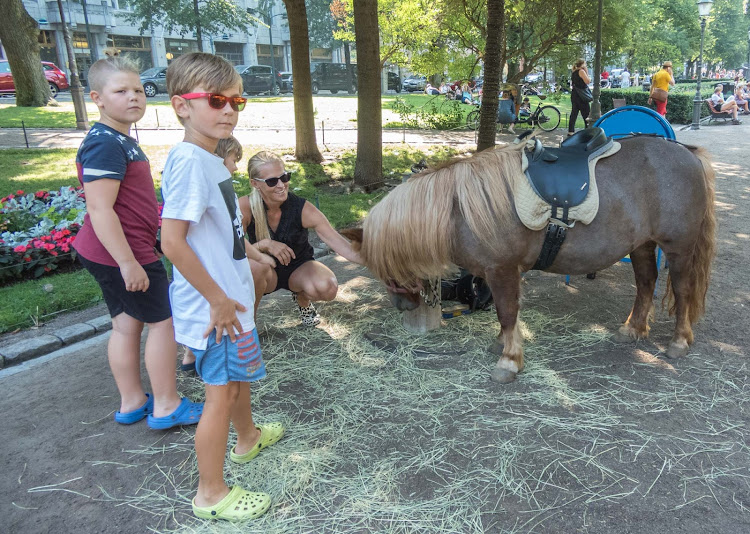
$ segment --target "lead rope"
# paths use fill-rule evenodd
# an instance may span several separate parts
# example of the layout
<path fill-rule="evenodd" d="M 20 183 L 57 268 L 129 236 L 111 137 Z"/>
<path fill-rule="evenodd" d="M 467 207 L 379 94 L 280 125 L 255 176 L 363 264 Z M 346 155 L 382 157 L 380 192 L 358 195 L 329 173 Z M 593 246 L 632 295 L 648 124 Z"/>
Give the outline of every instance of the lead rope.
<path fill-rule="evenodd" d="M 441 304 L 441 294 L 440 279 L 426 280 L 427 287 L 420 290 L 420 295 L 427 306 L 435 307 Z"/>

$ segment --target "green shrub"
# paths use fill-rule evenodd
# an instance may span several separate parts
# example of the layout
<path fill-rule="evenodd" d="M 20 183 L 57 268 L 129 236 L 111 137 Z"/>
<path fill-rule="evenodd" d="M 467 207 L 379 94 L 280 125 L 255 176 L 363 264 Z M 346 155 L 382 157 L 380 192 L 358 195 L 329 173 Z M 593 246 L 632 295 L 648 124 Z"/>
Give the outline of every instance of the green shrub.
<path fill-rule="evenodd" d="M 667 103 L 667 116 L 670 123 L 687 124 L 692 122 L 693 108 L 693 102 L 695 91 L 694 85 L 691 92 L 686 88 L 671 89 Z M 627 105 L 638 105 L 655 109 L 655 106 L 648 104 L 649 92 L 638 89 L 602 89 L 600 98 L 602 114 L 613 109 L 613 99 L 625 99 Z M 701 95 L 704 100 L 710 97 L 713 92 L 713 84 L 702 86 Z M 708 107 L 703 103 L 701 110 L 701 118 L 709 115 Z"/>

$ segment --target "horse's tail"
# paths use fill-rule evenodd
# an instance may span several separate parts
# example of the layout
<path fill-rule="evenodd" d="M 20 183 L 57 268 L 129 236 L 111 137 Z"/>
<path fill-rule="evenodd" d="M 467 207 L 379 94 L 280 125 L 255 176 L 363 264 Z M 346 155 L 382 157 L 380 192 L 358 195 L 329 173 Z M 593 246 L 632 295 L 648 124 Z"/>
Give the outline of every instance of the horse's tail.
<path fill-rule="evenodd" d="M 711 275 L 711 267 L 715 255 L 716 245 L 715 188 L 715 172 L 711 163 L 709 154 L 705 149 L 690 147 L 702 165 L 706 196 L 706 203 L 704 216 L 692 254 L 692 280 L 693 290 L 690 294 L 688 302 L 688 317 L 692 325 L 699 320 L 705 310 L 705 303 Z M 670 316 L 675 313 L 675 299 L 671 284 L 671 276 L 667 278 L 667 291 L 664 298 L 668 303 Z"/>

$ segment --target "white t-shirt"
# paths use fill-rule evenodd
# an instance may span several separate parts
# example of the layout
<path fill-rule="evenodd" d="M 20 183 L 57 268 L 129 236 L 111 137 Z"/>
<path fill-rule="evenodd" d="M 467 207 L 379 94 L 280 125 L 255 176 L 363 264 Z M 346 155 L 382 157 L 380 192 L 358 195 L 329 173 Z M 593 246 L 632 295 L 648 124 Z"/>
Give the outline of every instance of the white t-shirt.
<path fill-rule="evenodd" d="M 724 102 L 723 95 L 722 95 L 716 93 L 712 94 L 711 99 L 715 107 L 720 107 Z"/>
<path fill-rule="evenodd" d="M 629 84 L 630 82 L 630 73 L 626 70 L 621 73 L 621 82 Z"/>
<path fill-rule="evenodd" d="M 232 186 L 232 178 L 222 159 L 191 143 L 181 142 L 170 151 L 162 177 L 162 192 L 164 203 L 162 218 L 190 221 L 187 237 L 187 241 L 208 273 L 229 297 L 241 303 L 248 311 L 236 313 L 244 331 L 251 331 L 255 326 L 253 309 L 255 296 L 250 266 L 245 254 L 244 237 L 241 222 L 242 218 L 237 197 Z M 210 307 L 208 302 L 181 274 L 175 266 L 174 280 L 170 286 L 170 298 L 177 342 L 199 350 L 205 349 L 208 340 L 203 335 L 210 322 Z"/>

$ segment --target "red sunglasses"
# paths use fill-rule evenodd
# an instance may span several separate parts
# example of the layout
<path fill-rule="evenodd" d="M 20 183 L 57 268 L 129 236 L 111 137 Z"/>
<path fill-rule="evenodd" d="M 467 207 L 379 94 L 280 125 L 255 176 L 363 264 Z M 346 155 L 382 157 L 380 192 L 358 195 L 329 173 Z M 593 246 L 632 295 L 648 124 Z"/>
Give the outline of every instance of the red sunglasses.
<path fill-rule="evenodd" d="M 270 187 L 274 187 L 278 184 L 279 180 L 283 183 L 288 183 L 291 178 L 291 173 L 287 172 L 278 177 L 275 177 L 263 179 L 257 178 L 253 178 L 254 180 L 263 182 Z"/>
<path fill-rule="evenodd" d="M 210 93 L 187 93 L 179 96 L 187 100 L 202 98 L 208 98 L 208 103 L 211 108 L 219 110 L 223 109 L 229 101 L 231 108 L 235 111 L 242 111 L 246 105 L 247 99 L 243 97 L 228 97 L 220 94 Z"/>

